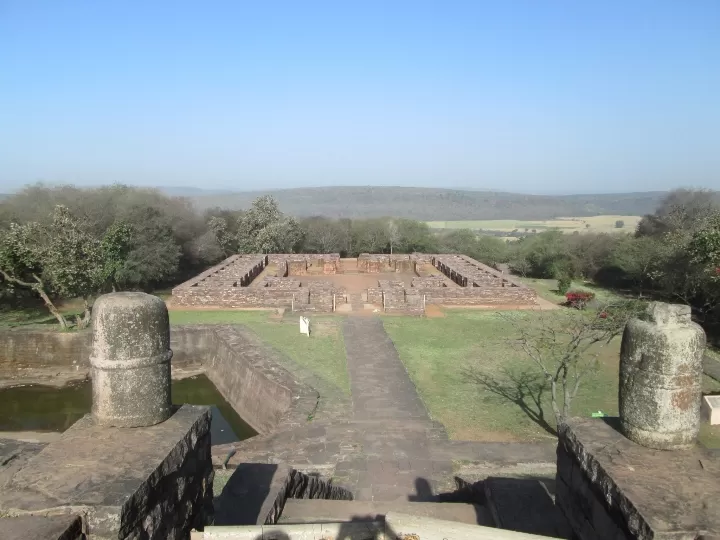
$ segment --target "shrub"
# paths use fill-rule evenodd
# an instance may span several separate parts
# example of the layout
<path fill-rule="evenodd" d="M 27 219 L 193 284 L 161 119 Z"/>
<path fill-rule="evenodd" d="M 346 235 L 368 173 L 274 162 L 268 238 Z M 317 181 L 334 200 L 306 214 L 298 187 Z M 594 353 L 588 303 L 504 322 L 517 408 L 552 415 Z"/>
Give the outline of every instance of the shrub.
<path fill-rule="evenodd" d="M 572 285 L 571 277 L 565 274 L 558 277 L 557 287 L 559 294 L 565 295 L 569 290 Z"/>
<path fill-rule="evenodd" d="M 595 298 L 595 294 L 591 292 L 581 291 L 570 291 L 565 293 L 566 300 L 565 304 L 566 306 L 581 310 L 586 308 L 587 304 Z"/>
<path fill-rule="evenodd" d="M 615 223 L 615 228 L 622 228 L 626 225 L 625 224 L 623 220 L 617 220 Z"/>

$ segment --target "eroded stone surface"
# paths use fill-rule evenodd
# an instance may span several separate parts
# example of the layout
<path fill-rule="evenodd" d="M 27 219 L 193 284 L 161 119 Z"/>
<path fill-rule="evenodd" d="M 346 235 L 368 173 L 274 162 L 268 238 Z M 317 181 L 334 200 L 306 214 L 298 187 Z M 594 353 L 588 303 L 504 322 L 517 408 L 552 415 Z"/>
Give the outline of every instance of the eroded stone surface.
<path fill-rule="evenodd" d="M 83 514 L 92 538 L 123 538 L 136 536 L 146 538 L 185 538 L 191 525 L 201 522 L 211 509 L 213 472 L 210 451 L 210 412 L 207 407 L 183 405 L 164 423 L 142 428 L 111 428 L 95 424 L 89 415 L 80 420 L 64 433 L 61 439 L 47 446 L 12 477 L 0 495 L 0 511 L 15 515 L 41 512 L 50 514 L 72 512 Z"/>
<path fill-rule="evenodd" d="M 617 419 L 579 419 L 575 418 L 561 430 L 558 448 L 557 503 L 570 522 L 576 534 L 585 540 L 612 538 L 637 538 L 641 540 L 712 538 L 720 534 L 720 459 L 698 446 L 687 450 L 670 452 L 646 448 L 624 437 L 617 429 Z"/>
<path fill-rule="evenodd" d="M 82 522 L 80 516 L 55 516 L 51 517 L 41 516 L 23 516 L 0 519 L 0 537 L 4 540 L 81 540 L 82 536 Z"/>
<path fill-rule="evenodd" d="M 171 359 L 169 321 L 167 308 L 163 300 L 155 296 L 138 292 L 123 292 L 102 295 L 94 303 L 92 320 L 93 336 L 91 356 L 93 400 L 92 413 L 96 422 L 109 426 L 122 427 L 137 427 L 153 425 L 165 420 L 171 415 Z"/>
<path fill-rule="evenodd" d="M 628 322 L 622 339 L 619 390 L 619 409 L 622 431 L 630 439 L 645 446 L 658 449 L 676 449 L 689 447 L 695 443 L 699 430 L 705 334 L 701 327 L 691 321 L 689 306 L 651 302 L 643 319 L 632 319 Z"/>

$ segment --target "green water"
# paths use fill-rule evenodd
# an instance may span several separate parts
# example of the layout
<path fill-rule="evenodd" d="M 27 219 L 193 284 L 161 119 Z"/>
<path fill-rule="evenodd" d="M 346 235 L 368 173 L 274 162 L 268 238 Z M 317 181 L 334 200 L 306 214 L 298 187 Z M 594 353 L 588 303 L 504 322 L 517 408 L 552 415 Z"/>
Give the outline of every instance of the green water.
<path fill-rule="evenodd" d="M 92 397 L 92 390 L 90 381 L 86 381 L 58 388 L 36 385 L 0 389 L 0 431 L 64 431 L 85 414 L 90 412 Z M 183 404 L 210 405 L 212 409 L 211 439 L 213 444 L 222 444 L 246 439 L 256 435 L 255 431 L 239 417 L 233 408 L 229 405 L 211 382 L 203 375 L 172 381 L 172 399 L 174 404 Z"/>

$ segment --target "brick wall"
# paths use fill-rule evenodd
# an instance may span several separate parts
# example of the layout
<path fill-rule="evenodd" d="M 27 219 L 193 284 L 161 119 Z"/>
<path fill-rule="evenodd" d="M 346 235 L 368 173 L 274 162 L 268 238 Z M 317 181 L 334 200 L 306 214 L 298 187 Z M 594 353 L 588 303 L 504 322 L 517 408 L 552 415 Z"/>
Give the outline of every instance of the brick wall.
<path fill-rule="evenodd" d="M 447 287 L 418 288 L 418 293 L 426 295 L 426 304 L 469 305 L 531 305 L 536 302 L 537 295 L 535 291 L 529 288 L 523 287 L 483 288 L 475 287 L 469 288 Z"/>
<path fill-rule="evenodd" d="M 268 255 L 269 262 L 278 265 L 286 265 L 291 261 L 305 261 L 306 265 L 304 272 L 314 274 L 319 274 L 330 275 L 339 273 L 340 263 L 340 257 L 339 253 L 333 253 L 331 254 L 272 254 Z M 296 273 L 288 275 L 306 275 L 303 273 Z M 297 271 L 302 272 L 299 266 Z"/>
<path fill-rule="evenodd" d="M 307 260 L 304 259 L 300 260 L 287 260 L 287 274 L 290 278 L 290 276 L 300 276 L 307 275 L 308 271 L 308 264 Z"/>
<path fill-rule="evenodd" d="M 364 253 L 359 255 L 357 262 L 358 272 L 365 273 L 375 273 L 396 272 L 411 273 L 415 271 L 416 261 L 413 255 L 400 255 L 370 254 Z"/>

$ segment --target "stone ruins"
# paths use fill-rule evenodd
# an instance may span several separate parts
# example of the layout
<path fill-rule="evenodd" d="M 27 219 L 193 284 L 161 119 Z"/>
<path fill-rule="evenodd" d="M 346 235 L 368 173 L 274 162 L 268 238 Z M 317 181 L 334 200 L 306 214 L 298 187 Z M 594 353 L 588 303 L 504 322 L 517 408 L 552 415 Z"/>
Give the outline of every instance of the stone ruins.
<path fill-rule="evenodd" d="M 559 428 L 558 439 L 534 443 L 450 441 L 443 426 L 430 417 L 379 317 L 346 317 L 341 321 L 351 393 L 341 393 L 288 361 L 241 326 L 203 325 L 175 326 L 170 336 L 167 308 L 158 298 L 140 293 L 112 293 L 96 300 L 92 332 L 54 333 L 50 342 L 58 351 L 46 372 L 80 379 L 92 375 L 93 411 L 46 444 L 0 438 L 0 536 L 3 540 L 160 539 L 206 540 L 315 539 L 385 540 L 410 539 L 506 539 L 559 538 L 587 540 L 711 539 L 720 537 L 720 455 L 697 445 L 705 337 L 686 307 L 652 302 L 643 316 L 628 322 L 620 351 L 619 418 L 572 418 Z M 357 261 L 383 294 L 415 280 L 421 290 L 442 289 L 446 278 L 461 289 L 511 289 L 474 261 L 455 256 L 434 256 L 418 270 L 419 257 L 367 256 Z M 170 404 L 170 378 L 175 370 L 203 370 L 230 404 L 259 434 L 241 442 L 211 445 L 209 407 Z M 292 267 L 302 285 L 307 276 L 341 275 L 348 264 L 325 255 L 310 260 L 289 256 L 270 263 L 261 255 L 262 268 L 251 262 L 236 279 L 249 283 L 271 264 Z M 0 349 L 16 367 L 47 356 L 37 332 L 9 332 Z M 404 277 L 407 266 L 420 275 Z"/>
<path fill-rule="evenodd" d="M 423 315 L 426 305 L 471 306 L 534 306 L 538 297 L 534 290 L 492 268 L 464 255 L 434 255 L 415 253 L 410 255 L 361 254 L 357 259 L 341 259 L 339 254 L 302 254 L 234 255 L 192 279 L 174 288 L 172 294 L 174 306 L 206 306 L 241 308 L 280 307 L 299 312 L 338 312 L 370 309 L 393 313 Z"/>

